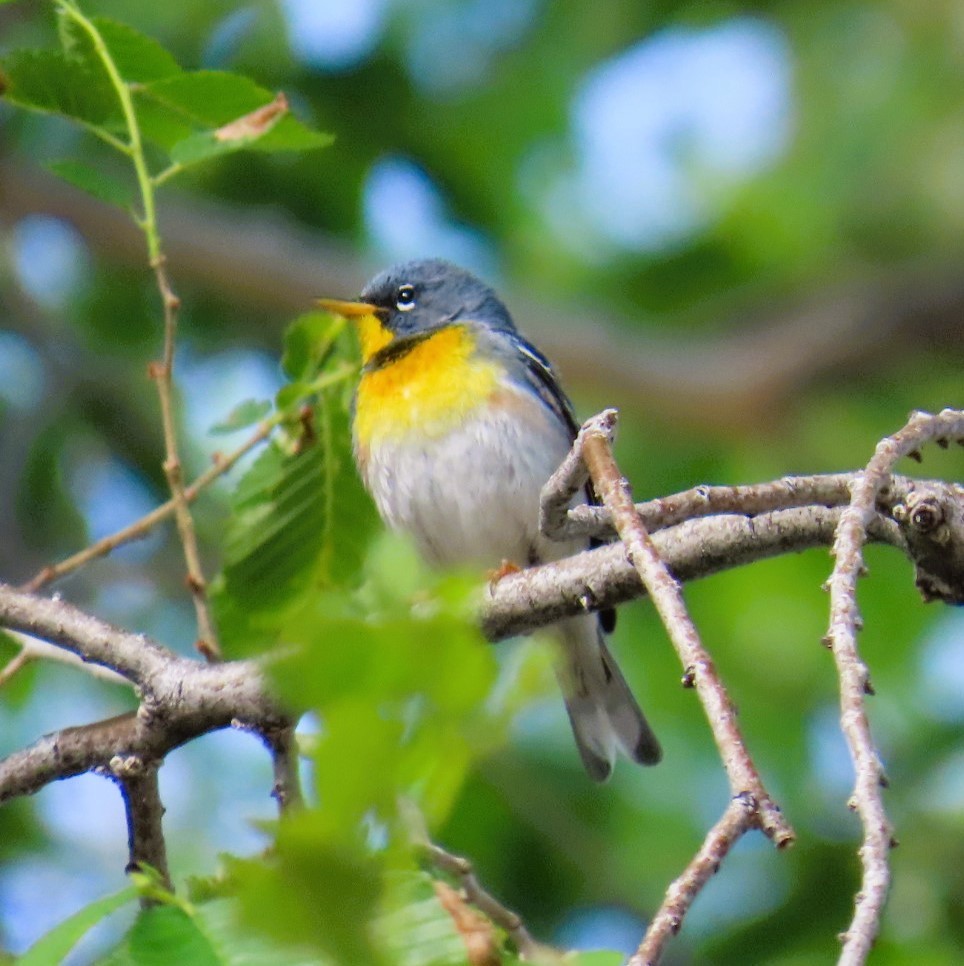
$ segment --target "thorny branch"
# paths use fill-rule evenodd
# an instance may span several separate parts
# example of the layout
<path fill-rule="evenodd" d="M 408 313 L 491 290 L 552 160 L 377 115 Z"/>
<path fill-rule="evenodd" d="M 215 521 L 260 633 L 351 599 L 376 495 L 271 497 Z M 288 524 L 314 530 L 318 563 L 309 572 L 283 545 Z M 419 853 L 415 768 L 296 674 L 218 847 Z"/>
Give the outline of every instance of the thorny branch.
<path fill-rule="evenodd" d="M 781 480 L 749 487 L 703 487 L 633 507 L 617 471 L 597 476 L 597 485 L 610 491 L 610 509 L 575 509 L 564 515 L 557 512 L 554 526 L 595 533 L 611 532 L 615 520 L 634 543 L 635 513 L 653 532 L 648 538 L 676 581 L 691 580 L 764 557 L 831 544 L 839 525 L 838 570 L 830 581 L 835 614 L 843 614 L 842 632 L 852 639 L 857 613 L 847 598 L 860 571 L 859 546 L 869 539 L 890 544 L 912 558 L 923 598 L 964 603 L 964 487 L 894 476 L 889 473 L 896 459 L 926 440 L 964 436 L 964 414 L 946 412 L 937 417 L 918 416 L 879 451 L 865 473 Z M 48 735 L 0 762 L 0 801 L 34 792 L 51 781 L 94 771 L 124 783 L 131 826 L 131 858 L 165 871 L 160 801 L 151 789 L 152 776 L 169 751 L 209 731 L 239 725 L 260 734 L 275 758 L 275 795 L 283 808 L 299 801 L 296 758 L 289 720 L 267 692 L 257 663 L 237 661 L 208 665 L 178 656 L 143 636 L 117 629 L 57 599 L 43 598 L 0 585 L 0 626 L 30 635 L 76 656 L 82 662 L 111 670 L 136 686 L 142 702 L 137 712 Z M 646 593 L 624 543 L 615 543 L 548 565 L 509 575 L 492 587 L 479 615 L 485 632 L 493 640 L 532 630 L 567 615 L 613 605 Z M 735 838 L 759 822 L 760 797 L 751 790 L 751 796 L 737 795 L 667 896 L 633 965 L 653 960 Z M 845 949 L 873 941 L 863 923 L 879 921 L 881 892 L 861 896 Z M 857 748 L 875 781 L 873 790 L 859 782 L 854 802 L 864 816 L 863 795 L 878 795 L 879 768 L 863 715 Z M 862 707 L 866 670 L 858 660 L 850 666 L 842 700 Z M 569 478 L 555 495 L 582 485 L 586 470 L 574 455 Z M 840 521 L 849 512 L 857 530 L 846 531 Z M 697 663 L 694 684 L 706 676 L 706 663 Z M 835 653 L 847 659 L 838 637 L 833 638 Z M 860 950 L 847 962 L 862 962 Z"/>
<path fill-rule="evenodd" d="M 840 679 L 841 724 L 854 764 L 856 779 L 851 807 L 858 812 L 863 826 L 863 843 L 859 851 L 863 874 L 851 924 L 844 936 L 840 963 L 852 966 L 865 962 L 879 930 L 890 881 L 888 854 L 894 843 L 891 827 L 883 807 L 882 790 L 887 781 L 872 737 L 864 699 L 873 692 L 867 668 L 859 654 L 855 635 L 862 625 L 856 602 L 856 582 L 865 571 L 862 550 L 878 496 L 889 484 L 892 469 L 903 456 L 920 456 L 919 447 L 930 441 L 964 440 L 964 412 L 945 410 L 939 414 L 914 413 L 905 427 L 879 443 L 874 455 L 853 486 L 850 503 L 842 513 L 833 546 L 835 564 L 829 583 L 831 603 L 829 628 L 826 640 L 833 653 Z M 920 497 L 896 516 L 907 522 L 917 519 L 913 541 L 919 538 L 922 522 L 944 521 L 931 506 L 928 515 L 913 512 L 922 506 Z M 928 597 L 937 595 L 941 590 L 921 576 L 918 560 L 918 582 Z M 933 534 L 936 526 L 927 526 L 923 532 Z M 960 552 L 943 556 L 960 558 Z"/>

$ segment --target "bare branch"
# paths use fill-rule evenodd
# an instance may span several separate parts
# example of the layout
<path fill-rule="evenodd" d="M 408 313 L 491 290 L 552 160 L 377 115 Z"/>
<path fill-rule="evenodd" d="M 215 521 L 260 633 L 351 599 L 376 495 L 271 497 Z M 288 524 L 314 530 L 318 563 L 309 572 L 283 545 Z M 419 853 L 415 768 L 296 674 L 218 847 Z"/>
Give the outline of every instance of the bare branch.
<path fill-rule="evenodd" d="M 702 484 L 678 493 L 636 504 L 635 509 L 650 534 L 685 521 L 718 514 L 732 513 L 754 516 L 770 511 L 811 505 L 829 507 L 846 505 L 850 498 L 850 488 L 857 476 L 853 472 L 799 477 L 788 477 L 765 483 L 734 486 L 714 486 Z M 553 506 L 544 511 L 553 515 L 544 521 L 543 532 L 553 539 L 564 540 L 576 537 L 593 537 L 599 539 L 612 539 L 616 534 L 608 507 L 584 504 L 568 509 L 568 513 L 559 515 L 556 500 L 563 496 L 562 490 L 557 495 L 550 490 Z"/>
<path fill-rule="evenodd" d="M 272 756 L 274 780 L 271 795 L 276 799 L 280 814 L 303 806 L 299 766 L 299 755 L 294 727 L 289 725 L 265 730 L 262 736 Z"/>
<path fill-rule="evenodd" d="M 0 583 L 0 626 L 22 632 L 60 646 L 75 654 L 84 662 L 92 662 L 112 669 L 135 683 L 145 685 L 156 675 L 161 673 L 171 660 L 179 660 L 168 650 L 145 636 L 121 630 L 56 598 L 42 598 Z"/>
<path fill-rule="evenodd" d="M 695 688 L 703 705 L 726 771 L 733 797 L 748 796 L 753 800 L 759 826 L 780 848 L 793 842 L 794 832 L 766 790 L 744 742 L 738 723 L 736 710 L 709 654 L 703 644 L 683 601 L 680 584 L 673 578 L 635 510 L 628 482 L 621 476 L 612 454 L 611 441 L 617 414 L 610 410 L 584 424 L 573 448 L 581 453 L 597 491 L 608 508 L 627 555 L 645 586 L 684 666 L 684 683 Z"/>
<path fill-rule="evenodd" d="M 964 604 L 964 487 L 953 484 L 930 481 L 912 482 L 901 491 L 900 499 L 891 510 L 905 536 L 916 570 L 916 584 L 925 601 L 941 600 L 946 603 L 959 605 Z"/>
<path fill-rule="evenodd" d="M 662 905 L 653 918 L 639 947 L 625 966 L 656 966 L 669 939 L 679 932 L 684 918 L 696 897 L 709 880 L 719 869 L 721 863 L 737 840 L 758 822 L 755 804 L 748 796 L 737 796 L 731 800 L 723 815 L 708 833 L 699 851 L 684 871 L 667 889 Z"/>
<path fill-rule="evenodd" d="M 529 632 L 565 617 L 618 605 L 647 594 L 622 545 L 612 543 L 566 559 L 508 574 L 489 587 L 480 614 L 483 631 L 492 642 Z M 657 550 L 677 580 L 689 581 L 769 557 L 830 545 L 841 509 L 809 506 L 751 516 L 730 514 L 687 521 L 651 535 Z M 878 513 L 869 530 L 871 540 L 887 543 L 907 552 L 906 542 L 895 522 Z"/>
<path fill-rule="evenodd" d="M 5 632 L 20 645 L 20 651 L 0 672 L 0 688 L 4 685 L 20 670 L 32 661 L 39 660 L 53 661 L 75 667 L 94 677 L 114 683 L 129 685 L 130 681 L 109 668 L 90 663 L 86 663 L 76 654 L 63 648 L 10 629 Z"/>
<path fill-rule="evenodd" d="M 467 901 L 505 931 L 524 960 L 538 962 L 557 961 L 561 958 L 559 952 L 536 941 L 527 930 L 520 917 L 497 900 L 483 887 L 476 876 L 471 862 L 467 859 L 449 852 L 431 841 L 424 830 L 415 837 L 414 843 L 431 863 L 438 869 L 456 879 Z"/>
<path fill-rule="evenodd" d="M 146 762 L 160 762 L 170 750 L 204 733 L 237 724 L 266 735 L 291 724 L 267 691 L 260 668 L 253 661 L 239 661 L 208 665 L 175 655 L 147 637 L 120 630 L 62 601 L 36 597 L 0 584 L 0 624 L 41 637 L 78 655 L 81 659 L 112 669 L 137 685 L 143 702 L 137 712 L 44 736 L 33 745 L 0 761 L 0 801 L 34 792 L 51 781 L 91 771 L 111 774 L 114 758 L 132 756 Z"/>
<path fill-rule="evenodd" d="M 639 962 L 657 962 L 669 937 L 678 930 L 684 915 L 716 866 L 740 836 L 753 827 L 759 828 L 781 848 L 792 843 L 796 835 L 767 791 L 743 739 L 734 706 L 710 656 L 703 645 L 683 601 L 680 584 L 671 575 L 634 506 L 628 481 L 621 475 L 611 452 L 617 414 L 610 409 L 584 423 L 559 474 L 552 478 L 549 498 L 571 500 L 574 485 L 582 484 L 577 460 L 584 463 L 597 493 L 608 510 L 626 556 L 646 588 L 684 666 L 684 686 L 695 688 L 703 705 L 730 784 L 733 801 L 682 878 L 667 894 L 661 910 L 644 937 Z M 546 513 L 542 517 L 558 519 L 558 513 Z"/>
<path fill-rule="evenodd" d="M 859 853 L 863 869 L 861 888 L 857 894 L 853 919 L 843 939 L 840 963 L 852 966 L 865 962 L 879 930 L 880 919 L 889 888 L 890 874 L 888 855 L 893 843 L 892 831 L 883 806 L 882 788 L 887 782 L 872 737 L 864 699 L 872 691 L 868 669 L 860 657 L 855 638 L 861 623 L 856 601 L 857 579 L 866 572 L 861 551 L 874 515 L 877 496 L 890 482 L 891 471 L 901 457 L 919 455 L 919 447 L 930 440 L 964 439 L 964 412 L 945 410 L 937 416 L 915 412 L 903 429 L 881 441 L 865 470 L 853 487 L 850 504 L 842 513 L 833 546 L 836 563 L 828 583 L 831 597 L 830 623 L 826 640 L 832 649 L 840 680 L 841 724 L 854 764 L 856 779 L 852 807 L 858 812 L 865 832 Z"/>
<path fill-rule="evenodd" d="M 57 563 L 43 568 L 21 588 L 26 591 L 35 592 L 47 584 L 77 569 L 90 561 L 107 555 L 115 549 L 131 541 L 143 538 L 158 524 L 174 514 L 178 502 L 172 498 L 138 520 L 124 528 L 99 540 L 75 554 Z M 189 486 L 184 489 L 184 499 L 189 503 L 193 502 L 205 488 L 233 467 L 239 460 L 256 446 L 267 439 L 275 425 L 274 420 L 264 420 L 247 440 L 227 456 L 218 458 Z"/>
<path fill-rule="evenodd" d="M 182 468 L 178 450 L 176 423 L 173 407 L 173 372 L 177 317 L 180 301 L 173 291 L 167 276 L 164 257 L 161 255 L 151 260 L 163 304 L 164 320 L 164 345 L 162 362 L 151 364 L 150 373 L 156 384 L 159 398 L 165 447 L 164 469 L 174 504 L 174 514 L 187 568 L 187 582 L 195 609 L 198 627 L 197 650 L 209 661 L 220 660 L 220 649 L 207 594 L 207 586 L 200 559 L 193 519 L 185 493 Z"/>
<path fill-rule="evenodd" d="M 159 874 L 162 885 L 169 891 L 174 891 L 168 867 L 166 847 L 162 826 L 162 818 L 165 810 L 161 801 L 158 782 L 158 765 L 133 755 L 117 755 L 110 761 L 110 769 L 120 788 L 124 802 L 128 828 L 129 859 L 128 872 L 148 865 Z"/>

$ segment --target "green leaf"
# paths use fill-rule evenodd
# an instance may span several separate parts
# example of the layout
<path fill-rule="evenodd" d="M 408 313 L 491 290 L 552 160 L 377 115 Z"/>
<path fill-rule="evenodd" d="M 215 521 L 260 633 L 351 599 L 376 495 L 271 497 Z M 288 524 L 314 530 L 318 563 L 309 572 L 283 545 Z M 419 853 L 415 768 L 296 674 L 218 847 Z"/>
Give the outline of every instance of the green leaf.
<path fill-rule="evenodd" d="M 127 888 L 119 892 L 94 901 L 57 926 L 36 942 L 17 962 L 23 966 L 47 966 L 62 962 L 83 936 L 94 926 L 109 915 L 135 899 L 137 895 L 135 888 Z"/>
<path fill-rule="evenodd" d="M 377 911 L 380 896 L 379 859 L 363 848 L 356 835 L 344 834 L 339 841 L 322 810 L 310 810 L 291 816 L 279 825 L 274 857 L 270 860 L 233 860 L 230 865 L 231 874 L 238 880 L 243 921 L 280 941 L 313 948 L 340 964 L 372 964 L 381 961 L 373 946 L 369 926 Z"/>
<path fill-rule="evenodd" d="M 170 52 L 154 39 L 143 34 L 126 24 L 103 17 L 96 17 L 91 19 L 100 34 L 122 78 L 129 83 L 146 83 L 156 81 L 181 73 L 182 69 Z"/>
<path fill-rule="evenodd" d="M 466 945 L 453 920 L 436 895 L 431 876 L 422 872 L 401 872 L 390 877 L 385 897 L 386 911 L 374 922 L 375 939 L 388 953 L 393 966 L 464 966 L 467 960 Z"/>
<path fill-rule="evenodd" d="M 318 375 L 320 369 L 330 357 L 345 327 L 345 320 L 319 311 L 312 311 L 301 315 L 288 325 L 284 335 L 284 347 L 281 364 L 284 372 L 293 381 L 310 381 Z"/>
<path fill-rule="evenodd" d="M 12 102 L 26 108 L 43 112 L 59 114 L 95 127 L 105 128 L 120 122 L 121 116 L 116 94 L 105 74 L 84 61 L 56 50 L 25 49 L 11 53 L 4 63 L 3 70 L 6 83 L 5 97 Z"/>
<path fill-rule="evenodd" d="M 352 466 L 347 415 L 328 393 L 314 411 L 314 439 L 304 440 L 294 454 L 273 442 L 259 456 L 241 480 L 234 494 L 224 547 L 224 570 L 212 593 L 228 648 L 241 648 L 244 652 L 269 645 L 277 637 L 281 614 L 303 605 L 303 601 L 328 586 L 350 586 L 358 577 L 368 538 L 375 531 L 375 515 Z"/>
<path fill-rule="evenodd" d="M 224 961 L 217 954 L 211 942 L 200 929 L 195 917 L 178 907 L 167 905 L 150 907 L 142 911 L 127 937 L 126 944 L 131 960 L 139 966 L 167 966 L 171 963 L 176 963 L 180 966 L 221 966 Z"/>
<path fill-rule="evenodd" d="M 315 955 L 307 949 L 271 943 L 264 937 L 242 927 L 238 920 L 238 903 L 234 901 L 218 901 L 207 903 L 197 908 L 195 915 L 199 926 L 216 951 L 220 962 L 226 966 L 299 966 L 325 966 L 326 961 Z"/>
<path fill-rule="evenodd" d="M 258 137 L 219 140 L 214 131 L 274 102 L 275 95 L 241 75 L 217 71 L 187 72 L 145 85 L 136 92 L 143 135 L 169 153 L 174 161 L 186 165 L 217 154 L 253 147 L 263 150 L 302 150 L 327 146 L 332 141 L 331 136 L 312 131 L 288 113 Z"/>
<path fill-rule="evenodd" d="M 104 17 L 91 17 L 90 22 L 99 35 L 122 79 L 129 84 L 155 81 L 182 72 L 173 56 L 159 42 L 139 32 L 129 25 Z M 82 61 L 90 67 L 105 70 L 93 39 L 88 31 L 72 17 L 61 10 L 58 20 L 59 37 L 64 50 L 72 59 Z"/>
<path fill-rule="evenodd" d="M 225 138 L 222 130 L 198 132 L 171 146 L 170 156 L 173 161 L 185 167 L 213 157 L 246 149 L 266 151 L 307 150 L 328 146 L 334 140 L 331 136 L 312 131 L 292 116 L 284 116 L 263 133 Z"/>
<path fill-rule="evenodd" d="M 566 963 L 572 966 L 620 966 L 624 963 L 626 958 L 624 954 L 619 952 L 597 950 L 576 953 L 572 959 L 566 957 Z"/>
<path fill-rule="evenodd" d="M 269 401 L 249 399 L 242 402 L 233 409 L 224 420 L 214 426 L 208 431 L 212 434 L 228 434 L 255 424 L 268 415 L 272 407 Z"/>
<path fill-rule="evenodd" d="M 100 200 L 125 208 L 132 204 L 133 196 L 129 186 L 107 175 L 100 169 L 78 160 L 65 159 L 48 163 L 46 167 L 60 178 Z"/>
<path fill-rule="evenodd" d="M 245 595 L 250 606 L 257 607 L 275 602 L 288 591 L 291 581 L 306 573 L 319 554 L 321 536 L 325 528 L 327 480 L 323 447 L 312 445 L 296 455 L 287 455 L 277 446 L 269 446 L 255 462 L 238 486 L 224 546 L 225 576 L 228 588 Z"/>

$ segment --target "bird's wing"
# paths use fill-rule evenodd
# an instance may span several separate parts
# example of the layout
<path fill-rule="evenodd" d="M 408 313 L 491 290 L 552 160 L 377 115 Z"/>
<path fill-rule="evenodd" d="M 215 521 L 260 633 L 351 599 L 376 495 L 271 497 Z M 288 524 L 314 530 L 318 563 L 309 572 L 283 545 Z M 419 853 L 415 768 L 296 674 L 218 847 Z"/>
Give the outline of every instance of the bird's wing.
<path fill-rule="evenodd" d="M 575 440 L 580 428 L 575 416 L 571 402 L 563 391 L 548 359 L 530 343 L 517 333 L 510 334 L 515 347 L 524 363 L 527 380 L 567 427 L 569 432 L 570 441 Z M 615 629 L 616 613 L 614 609 L 607 609 L 599 612 L 600 622 L 603 630 L 610 633 Z M 587 502 L 593 505 L 599 505 L 600 501 L 590 480 L 585 487 Z M 598 546 L 603 542 L 598 540 L 590 540 L 590 547 Z"/>
<path fill-rule="evenodd" d="M 579 430 L 571 402 L 563 391 L 548 359 L 530 343 L 517 333 L 511 333 L 511 338 L 518 353 L 525 366 L 526 377 L 529 383 L 558 416 L 568 429 L 570 440 L 574 440 Z"/>

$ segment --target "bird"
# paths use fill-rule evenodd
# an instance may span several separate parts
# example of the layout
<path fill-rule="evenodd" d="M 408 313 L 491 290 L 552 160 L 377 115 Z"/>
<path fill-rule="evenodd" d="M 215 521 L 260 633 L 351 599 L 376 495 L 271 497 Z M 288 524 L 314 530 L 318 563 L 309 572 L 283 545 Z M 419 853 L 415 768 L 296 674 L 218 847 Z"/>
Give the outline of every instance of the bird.
<path fill-rule="evenodd" d="M 506 306 L 492 287 L 470 272 L 447 261 L 431 257 L 402 263 L 379 273 L 366 284 L 356 300 L 321 298 L 318 307 L 356 323 L 361 351 L 361 368 L 352 408 L 353 453 L 359 474 L 387 527 L 410 535 L 422 557 L 434 567 L 471 566 L 496 571 L 550 562 L 587 549 L 589 540 L 551 541 L 539 531 L 540 490 L 565 458 L 578 431 L 572 406 L 547 358 L 519 333 Z M 614 611 L 568 617 L 551 626 L 559 643 L 556 669 L 575 742 L 587 774 L 598 783 L 607 780 L 619 751 L 644 766 L 660 761 L 661 748 L 603 636 L 614 627 Z M 574 502 L 596 501 L 591 491 L 574 498 Z"/>

